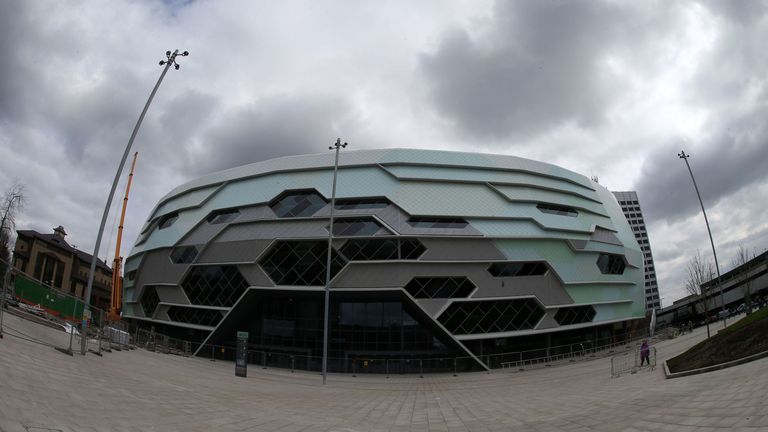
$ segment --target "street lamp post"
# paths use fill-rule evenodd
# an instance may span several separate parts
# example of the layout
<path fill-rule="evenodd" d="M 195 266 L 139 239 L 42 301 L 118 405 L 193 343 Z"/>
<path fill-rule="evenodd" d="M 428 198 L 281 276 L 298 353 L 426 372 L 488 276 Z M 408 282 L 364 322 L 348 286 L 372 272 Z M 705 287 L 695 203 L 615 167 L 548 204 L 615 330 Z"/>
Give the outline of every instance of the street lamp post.
<path fill-rule="evenodd" d="M 179 54 L 179 50 L 166 51 L 167 60 L 161 60 L 158 64 L 164 67 L 141 113 L 133 130 L 121 160 L 112 185 L 103 213 L 92 257 L 84 300 L 84 312 L 90 309 L 90 301 L 95 273 L 98 253 L 104 229 L 113 197 L 119 181 L 120 176 L 136 136 L 147 111 L 156 93 L 168 70 L 173 65 L 177 71 L 181 66 L 175 61 L 178 55 L 185 56 L 189 55 L 188 50 Z M 86 344 L 85 329 L 82 329 L 81 346 L 81 354 L 85 355 L 86 349 Z"/>
<path fill-rule="evenodd" d="M 327 360 L 328 344 L 329 322 L 329 301 L 331 273 L 332 253 L 333 227 L 334 221 L 335 199 L 337 179 L 339 155 L 340 149 L 346 147 L 348 143 L 341 143 L 340 138 L 338 138 L 334 145 L 329 147 L 329 150 L 335 150 L 335 159 L 333 177 L 330 211 L 330 219 L 327 258 L 326 263 L 326 280 L 324 294 L 324 316 L 323 339 L 323 347 L 322 370 L 323 384 L 326 385 L 327 373 Z"/>
<path fill-rule="evenodd" d="M 710 227 L 701 196 L 691 168 L 688 159 L 691 156 L 682 150 L 678 154 L 679 158 L 684 160 L 690 174 L 700 204 L 707 228 L 712 249 L 717 273 L 717 283 L 719 287 L 721 300 L 721 313 L 723 317 L 723 326 L 726 327 L 726 319 L 724 298 L 720 272 L 718 261 Z M 706 310 L 706 293 L 704 299 Z"/>

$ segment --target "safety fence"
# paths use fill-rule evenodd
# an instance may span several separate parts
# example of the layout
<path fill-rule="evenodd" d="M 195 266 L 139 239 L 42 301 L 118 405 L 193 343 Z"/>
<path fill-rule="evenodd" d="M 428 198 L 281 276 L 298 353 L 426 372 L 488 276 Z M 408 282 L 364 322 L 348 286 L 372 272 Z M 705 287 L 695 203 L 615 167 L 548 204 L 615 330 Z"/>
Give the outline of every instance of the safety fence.
<path fill-rule="evenodd" d="M 652 346 L 649 347 L 648 352 L 648 357 L 647 361 L 643 361 L 642 356 L 642 349 L 638 346 L 634 346 L 629 349 L 625 353 L 611 357 L 611 373 L 612 379 L 628 373 L 632 374 L 636 373 L 643 368 L 653 371 L 656 366 L 656 348 Z"/>
<path fill-rule="evenodd" d="M 123 349 L 130 347 L 132 343 L 126 323 L 110 321 L 107 311 L 93 306 L 87 307 L 81 298 L 37 279 L 15 268 L 4 273 L 0 290 L 0 335 L 5 334 L 52 347 L 59 351 L 72 355 L 76 353 L 82 354 L 91 353 L 98 355 L 116 348 Z M 7 312 L 57 331 L 44 331 L 40 328 L 28 328 L 24 330 L 4 325 L 4 316 Z M 0 265 L 4 268 L 10 268 L 7 262 L 0 260 Z"/>
<path fill-rule="evenodd" d="M 545 348 L 472 356 L 428 356 L 416 354 L 408 357 L 389 356 L 364 353 L 357 355 L 351 353 L 344 357 L 328 356 L 327 367 L 328 372 L 356 375 L 370 373 L 390 375 L 395 374 L 458 373 L 483 370 L 478 360 L 491 369 L 499 369 L 509 372 L 545 367 L 599 357 L 607 357 L 620 350 L 627 349 L 627 345 L 649 336 L 644 332 L 629 332 L 600 339 Z M 138 329 L 134 334 L 136 346 L 152 351 L 185 356 L 197 355 L 212 360 L 234 361 L 236 354 L 235 345 L 201 344 L 174 338 L 157 333 L 152 330 Z M 322 371 L 322 356 L 310 355 L 310 349 L 297 349 L 291 352 L 284 348 L 280 350 L 276 348 L 267 349 L 253 346 L 247 350 L 247 363 L 264 368 L 279 368 L 291 370 Z"/>

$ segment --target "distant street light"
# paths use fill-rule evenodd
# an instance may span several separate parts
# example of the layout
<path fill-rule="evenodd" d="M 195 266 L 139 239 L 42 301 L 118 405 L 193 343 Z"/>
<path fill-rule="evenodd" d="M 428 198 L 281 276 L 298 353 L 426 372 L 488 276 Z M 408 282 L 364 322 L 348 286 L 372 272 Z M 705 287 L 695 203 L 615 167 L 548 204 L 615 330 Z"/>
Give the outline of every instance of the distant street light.
<path fill-rule="evenodd" d="M 685 154 L 682 150 L 678 154 L 679 158 L 683 159 L 685 162 L 691 177 L 696 192 L 698 197 L 707 228 L 712 249 L 717 273 L 717 283 L 719 287 L 721 300 L 721 311 L 724 328 L 726 325 L 726 318 L 724 298 L 720 272 L 718 261 L 710 227 L 703 203 L 693 174 L 688 159 L 691 155 Z M 706 293 L 704 299 L 706 310 Z"/>
<path fill-rule="evenodd" d="M 116 189 L 124 166 L 135 138 L 147 111 L 159 87 L 171 65 L 174 65 L 177 71 L 180 67 L 176 62 L 177 55 L 186 56 L 190 55 L 187 50 L 180 54 L 178 50 L 172 51 L 166 51 L 166 60 L 161 60 L 158 65 L 165 66 L 152 91 L 139 117 L 130 137 L 114 179 L 103 214 L 93 253 L 84 300 L 84 307 L 83 311 L 90 310 L 90 300 L 96 268 L 97 258 L 104 229 L 114 194 Z M 81 354 L 86 355 L 86 341 L 84 328 L 81 339 Z"/>
<path fill-rule="evenodd" d="M 326 271 L 324 306 L 323 350 L 322 369 L 323 384 L 326 385 L 327 373 L 328 334 L 329 332 L 329 299 L 331 274 L 332 254 L 333 227 L 334 221 L 335 199 L 337 178 L 339 155 L 340 148 L 344 148 L 348 145 L 346 142 L 342 144 L 339 137 L 335 144 L 328 149 L 335 150 L 335 159 L 333 177 L 331 202 L 330 211 L 330 219 Z"/>

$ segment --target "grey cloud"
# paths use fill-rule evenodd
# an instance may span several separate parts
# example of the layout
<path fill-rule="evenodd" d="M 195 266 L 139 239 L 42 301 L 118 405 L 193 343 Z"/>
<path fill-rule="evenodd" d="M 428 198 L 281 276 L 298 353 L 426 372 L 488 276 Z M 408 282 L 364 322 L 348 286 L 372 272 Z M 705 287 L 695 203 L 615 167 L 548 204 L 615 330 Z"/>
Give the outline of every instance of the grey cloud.
<path fill-rule="evenodd" d="M 706 141 L 693 146 L 678 142 L 662 147 L 649 156 L 643 164 L 636 189 L 642 197 L 646 217 L 651 220 L 678 221 L 699 211 L 700 207 L 688 172 L 683 161 L 676 157 L 681 148 L 692 155 L 689 160 L 706 208 L 714 206 L 724 197 L 756 182 L 768 178 L 765 168 L 768 164 L 768 128 L 765 123 L 768 113 L 768 108 L 763 108 L 720 126 L 717 133 Z"/>
<path fill-rule="evenodd" d="M 260 99 L 249 106 L 233 111 L 218 121 L 216 126 L 205 134 L 203 154 L 192 161 L 189 170 L 197 175 L 267 159 L 289 155 L 323 152 L 340 135 L 348 136 L 356 126 L 354 112 L 349 103 L 339 98 L 321 95 L 293 95 Z"/>
<path fill-rule="evenodd" d="M 499 2 L 488 37 L 475 41 L 463 30 L 456 30 L 445 36 L 436 51 L 421 57 L 421 68 L 431 88 L 431 96 L 439 112 L 456 123 L 460 130 L 468 134 L 498 138 L 536 133 L 565 122 L 575 122 L 587 126 L 599 124 L 621 90 L 620 83 L 602 64 L 610 53 L 626 42 L 639 43 L 651 29 L 666 26 L 666 21 L 651 19 L 642 11 L 626 5 L 622 8 L 613 3 L 544 1 L 530 2 Z"/>

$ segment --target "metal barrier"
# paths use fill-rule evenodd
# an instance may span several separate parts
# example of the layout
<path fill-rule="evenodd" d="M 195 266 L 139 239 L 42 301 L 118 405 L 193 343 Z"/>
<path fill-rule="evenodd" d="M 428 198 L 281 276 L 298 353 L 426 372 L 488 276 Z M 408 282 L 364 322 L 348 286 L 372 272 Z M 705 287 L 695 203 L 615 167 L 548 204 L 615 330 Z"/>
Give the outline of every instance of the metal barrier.
<path fill-rule="evenodd" d="M 647 365 L 641 365 L 640 351 L 640 347 L 631 347 L 626 353 L 611 357 L 611 375 L 613 379 L 627 373 L 633 374 L 636 373 L 643 368 L 646 368 L 650 371 L 654 370 L 656 365 L 656 347 L 649 347 L 649 355 Z"/>

